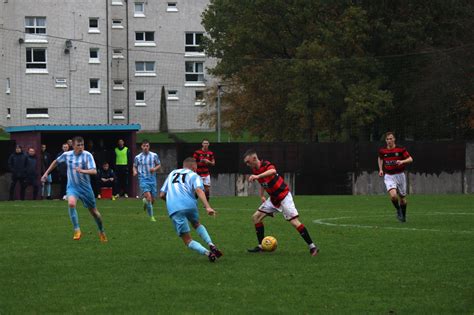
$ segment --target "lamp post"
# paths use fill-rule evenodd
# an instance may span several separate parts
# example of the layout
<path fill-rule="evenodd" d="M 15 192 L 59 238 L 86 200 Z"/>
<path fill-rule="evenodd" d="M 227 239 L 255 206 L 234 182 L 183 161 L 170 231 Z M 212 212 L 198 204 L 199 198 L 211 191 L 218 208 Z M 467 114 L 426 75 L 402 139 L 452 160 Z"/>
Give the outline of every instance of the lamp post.
<path fill-rule="evenodd" d="M 221 141 L 221 91 L 222 85 L 218 84 L 217 87 L 217 140 L 219 144 Z"/>

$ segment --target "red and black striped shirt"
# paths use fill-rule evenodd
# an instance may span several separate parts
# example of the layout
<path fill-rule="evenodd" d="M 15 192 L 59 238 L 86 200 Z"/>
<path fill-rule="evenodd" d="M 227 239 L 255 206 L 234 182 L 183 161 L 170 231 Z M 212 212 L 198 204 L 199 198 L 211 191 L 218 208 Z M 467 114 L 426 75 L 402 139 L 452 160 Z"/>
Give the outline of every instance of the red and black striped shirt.
<path fill-rule="evenodd" d="M 388 174 L 396 174 L 404 172 L 405 168 L 405 164 L 397 165 L 396 162 L 398 160 L 403 160 L 411 156 L 404 147 L 397 146 L 389 150 L 387 147 L 379 148 L 379 157 L 383 162 L 383 171 Z"/>
<path fill-rule="evenodd" d="M 197 162 L 197 174 L 203 177 L 210 175 L 208 165 L 204 162 L 202 162 L 202 159 L 206 159 L 212 162 L 214 161 L 214 153 L 211 151 L 203 151 L 201 148 L 200 150 L 196 150 L 193 155 L 193 157 Z"/>
<path fill-rule="evenodd" d="M 289 188 L 281 176 L 277 172 L 276 174 L 262 178 L 259 178 L 258 181 L 270 196 L 270 200 L 274 206 L 279 207 L 282 200 L 286 197 L 289 192 Z M 253 175 L 258 175 L 268 170 L 273 169 L 277 170 L 271 162 L 262 160 L 259 169 L 252 169 Z"/>

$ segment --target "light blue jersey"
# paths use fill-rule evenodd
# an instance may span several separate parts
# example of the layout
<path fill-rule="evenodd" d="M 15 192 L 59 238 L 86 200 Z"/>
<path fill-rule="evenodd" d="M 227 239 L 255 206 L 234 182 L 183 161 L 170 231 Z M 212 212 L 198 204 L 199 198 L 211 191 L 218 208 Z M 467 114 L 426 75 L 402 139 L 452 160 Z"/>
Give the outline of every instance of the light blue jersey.
<path fill-rule="evenodd" d="M 138 175 L 138 179 L 141 181 L 145 181 L 156 180 L 157 175 L 156 172 L 152 173 L 151 174 L 150 169 L 155 167 L 160 164 L 160 160 L 158 154 L 150 151 L 148 154 L 141 153 L 136 156 L 134 160 L 134 165 L 137 169 Z"/>
<path fill-rule="evenodd" d="M 169 174 L 160 191 L 166 193 L 166 204 L 169 216 L 171 216 L 176 212 L 182 210 L 197 209 L 197 201 L 195 191 L 198 188 L 205 190 L 200 176 L 191 170 L 183 168 L 173 171 Z"/>
<path fill-rule="evenodd" d="M 75 167 L 79 167 L 84 170 L 96 169 L 96 165 L 93 158 L 92 154 L 89 152 L 84 150 L 83 152 L 78 155 L 74 154 L 74 150 L 65 152 L 55 160 L 59 163 L 66 163 L 67 167 L 67 186 L 79 190 L 83 190 L 91 188 L 90 179 L 90 175 L 77 172 Z"/>
<path fill-rule="evenodd" d="M 84 170 L 97 169 L 92 155 L 89 151 L 84 151 L 78 155 L 74 154 L 74 151 L 66 151 L 55 160 L 59 163 L 66 163 L 67 167 L 67 187 L 66 194 L 69 196 L 73 196 L 82 201 L 85 207 L 89 209 L 96 208 L 95 198 L 90 181 L 90 175 L 88 174 L 79 173 L 76 169 L 77 166 Z"/>

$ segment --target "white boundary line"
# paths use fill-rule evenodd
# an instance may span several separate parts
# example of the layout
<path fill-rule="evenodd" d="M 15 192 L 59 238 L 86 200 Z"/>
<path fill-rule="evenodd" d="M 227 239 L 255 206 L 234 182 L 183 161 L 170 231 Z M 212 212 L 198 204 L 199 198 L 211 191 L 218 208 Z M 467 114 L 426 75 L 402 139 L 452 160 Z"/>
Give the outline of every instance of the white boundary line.
<path fill-rule="evenodd" d="M 325 221 L 331 220 L 333 221 L 345 219 L 359 218 L 378 217 L 393 217 L 388 215 L 371 215 L 367 216 L 347 216 L 341 217 L 325 218 L 317 220 L 313 220 L 313 223 L 323 225 L 341 227 L 349 227 L 369 229 L 379 229 L 396 230 L 417 231 L 440 232 L 452 233 L 465 234 L 474 234 L 474 230 L 469 231 L 461 230 L 453 231 L 434 229 L 415 228 L 401 227 L 389 227 L 369 225 L 349 224 L 342 224 L 326 222 Z M 428 216 L 439 215 L 474 215 L 474 213 L 449 213 L 433 212 L 435 213 L 416 214 L 412 214 L 409 216 L 418 215 L 424 215 Z"/>

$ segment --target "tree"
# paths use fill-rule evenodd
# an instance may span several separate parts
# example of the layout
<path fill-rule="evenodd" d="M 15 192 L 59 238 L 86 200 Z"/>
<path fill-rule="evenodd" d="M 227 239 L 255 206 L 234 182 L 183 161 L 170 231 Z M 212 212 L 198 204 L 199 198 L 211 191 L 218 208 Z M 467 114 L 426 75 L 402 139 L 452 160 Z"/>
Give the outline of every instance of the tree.
<path fill-rule="evenodd" d="M 346 2 L 335 4 L 324 1 L 273 1 L 270 7 L 266 1 L 236 1 L 213 0 L 204 14 L 203 23 L 209 35 L 204 44 L 207 54 L 221 59 L 211 73 L 231 83 L 223 118 L 228 122 L 231 133 L 240 133 L 243 126 L 263 140 L 290 140 L 301 139 L 315 142 L 320 134 L 325 133 L 333 140 L 342 140 L 346 134 L 344 125 L 351 124 L 349 120 L 358 119 L 351 114 L 360 103 L 353 102 L 353 93 L 358 89 L 370 89 L 371 93 L 365 97 L 365 102 L 370 103 L 362 112 L 372 117 L 379 117 L 382 111 L 379 107 L 391 106 L 391 94 L 380 89 L 384 79 L 377 70 L 379 66 L 376 60 L 365 53 L 369 30 L 365 11 Z M 341 119 L 345 112 L 344 124 Z M 353 111 L 347 112 L 349 105 Z"/>
<path fill-rule="evenodd" d="M 203 15 L 203 24 L 208 34 L 203 43 L 207 55 L 218 58 L 218 63 L 210 72 L 226 84 L 226 95 L 223 101 L 222 119 L 234 135 L 246 129 L 263 140 L 294 140 L 317 141 L 322 134 L 334 141 L 350 139 L 366 139 L 392 128 L 404 135 L 410 135 L 422 138 L 454 136 L 458 127 L 453 119 L 447 123 L 448 114 L 456 104 L 465 104 L 466 97 L 473 94 L 473 78 L 466 75 L 466 69 L 473 68 L 473 45 L 453 51 L 445 50 L 473 42 L 473 5 L 469 0 L 453 1 L 369 1 L 275 0 L 270 4 L 262 0 L 212 0 Z M 431 125 L 436 125 L 437 134 L 433 134 Z M 201 119 L 209 119 L 211 115 L 204 115 Z M 444 62 L 439 54 L 445 54 Z"/>
<path fill-rule="evenodd" d="M 163 85 L 161 90 L 160 109 L 160 114 L 159 131 L 162 132 L 168 132 L 167 110 L 167 105 L 165 88 Z"/>

